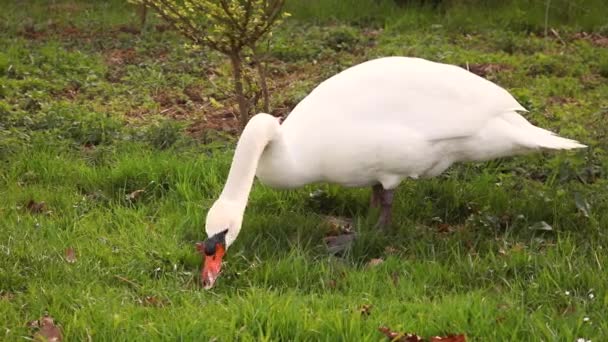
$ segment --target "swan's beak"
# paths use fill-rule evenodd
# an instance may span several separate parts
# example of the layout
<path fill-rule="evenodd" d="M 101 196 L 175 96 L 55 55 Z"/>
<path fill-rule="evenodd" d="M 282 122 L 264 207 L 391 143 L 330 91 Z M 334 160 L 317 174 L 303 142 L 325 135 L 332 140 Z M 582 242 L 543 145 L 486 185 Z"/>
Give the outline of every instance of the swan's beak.
<path fill-rule="evenodd" d="M 221 271 L 222 261 L 225 252 L 225 248 L 222 244 L 218 243 L 215 248 L 215 253 L 211 255 L 207 255 L 201 245 L 202 244 L 197 244 L 197 249 L 203 254 L 204 258 L 204 263 L 203 268 L 201 272 L 201 280 L 203 287 L 207 290 L 213 287 L 214 284 Z"/>

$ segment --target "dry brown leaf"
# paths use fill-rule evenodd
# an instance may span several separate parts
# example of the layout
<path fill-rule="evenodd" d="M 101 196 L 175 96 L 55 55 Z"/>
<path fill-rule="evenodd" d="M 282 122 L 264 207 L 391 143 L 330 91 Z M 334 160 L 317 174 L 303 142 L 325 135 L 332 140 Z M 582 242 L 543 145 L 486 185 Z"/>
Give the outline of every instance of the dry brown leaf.
<path fill-rule="evenodd" d="M 395 254 L 397 254 L 399 252 L 398 249 L 392 246 L 386 246 L 385 249 L 385 253 L 390 255 Z"/>
<path fill-rule="evenodd" d="M 494 75 L 499 72 L 512 69 L 512 67 L 508 65 L 504 64 L 488 63 L 482 63 L 478 64 L 471 64 L 467 66 L 467 70 L 479 76 L 486 78 L 493 78 Z"/>
<path fill-rule="evenodd" d="M 414 334 L 409 334 L 398 332 L 393 331 L 389 328 L 384 326 L 378 328 L 378 330 L 386 336 L 390 341 L 395 342 L 421 342 L 425 341 L 419 336 Z"/>
<path fill-rule="evenodd" d="M 378 328 L 387 338 L 394 342 L 425 342 L 426 340 L 419 336 L 415 334 L 411 334 L 393 331 L 387 327 L 383 326 Z M 454 335 L 456 334 L 451 334 L 446 336 L 436 336 L 430 337 L 429 342 L 466 342 L 466 336 L 462 334 Z"/>
<path fill-rule="evenodd" d="M 449 224 L 445 223 L 440 223 L 437 227 L 437 228 L 440 233 L 450 233 L 452 230 L 451 226 Z"/>
<path fill-rule="evenodd" d="M 367 267 L 373 267 L 378 265 L 384 262 L 385 261 L 381 258 L 373 258 L 367 263 Z"/>
<path fill-rule="evenodd" d="M 146 190 L 140 189 L 132 192 L 126 196 L 127 200 L 131 201 L 135 201 L 138 200 L 145 191 Z"/>
<path fill-rule="evenodd" d="M 155 296 L 145 296 L 142 301 L 142 304 L 146 306 L 160 307 L 164 307 L 166 305 L 166 301 L 162 299 Z"/>
<path fill-rule="evenodd" d="M 326 236 L 334 236 L 346 234 L 350 234 L 354 233 L 354 228 L 352 220 L 347 218 L 341 217 L 328 216 L 324 219 L 323 223 L 327 228 Z"/>
<path fill-rule="evenodd" d="M 458 335 L 450 335 L 442 337 L 440 336 L 435 336 L 430 338 L 430 342 L 466 342 L 466 338 L 465 335 L 460 334 Z"/>
<path fill-rule="evenodd" d="M 327 285 L 325 286 L 331 289 L 335 289 L 337 287 L 337 283 L 336 280 L 332 279 L 328 279 L 330 280 L 327 280 L 325 285 Z"/>
<path fill-rule="evenodd" d="M 34 341 L 47 342 L 61 342 L 63 338 L 60 328 L 55 325 L 54 320 L 51 316 L 46 315 L 40 318 L 40 319 L 28 322 L 27 326 L 33 329 L 34 331 L 33 337 Z"/>
<path fill-rule="evenodd" d="M 37 202 L 32 199 L 27 203 L 26 207 L 29 212 L 38 214 L 44 212 L 47 208 L 45 201 Z"/>
<path fill-rule="evenodd" d="M 373 305 L 369 304 L 364 304 L 360 306 L 358 311 L 360 312 L 362 316 L 367 316 L 371 315 L 371 310 L 373 307 Z"/>
<path fill-rule="evenodd" d="M 326 216 L 322 223 L 326 230 L 326 237 L 323 239 L 329 252 L 332 254 L 340 254 L 349 248 L 355 240 L 356 235 L 352 220 L 347 218 L 342 217 Z"/>
<path fill-rule="evenodd" d="M 15 296 L 13 293 L 4 291 L 5 290 L 0 290 L 0 301 L 11 301 Z"/>
<path fill-rule="evenodd" d="M 572 305 L 568 305 L 564 307 L 563 307 L 560 309 L 561 313 L 563 316 L 575 313 L 576 311 L 576 306 Z"/>
<path fill-rule="evenodd" d="M 66 248 L 64 252 L 66 262 L 70 263 L 74 263 L 76 262 L 76 258 L 75 251 L 73 248 L 69 247 L 70 248 Z"/>

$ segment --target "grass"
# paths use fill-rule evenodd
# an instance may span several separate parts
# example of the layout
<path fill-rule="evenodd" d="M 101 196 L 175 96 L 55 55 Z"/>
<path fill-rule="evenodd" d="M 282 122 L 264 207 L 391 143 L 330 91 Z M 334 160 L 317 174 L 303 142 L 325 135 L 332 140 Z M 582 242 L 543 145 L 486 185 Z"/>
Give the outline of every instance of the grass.
<path fill-rule="evenodd" d="M 276 191 L 255 183 L 240 237 L 227 255 L 225 271 L 212 291 L 202 291 L 197 280 L 200 263 L 193 244 L 204 238 L 204 215 L 221 190 L 229 167 L 234 139 L 222 123 L 230 124 L 229 68 L 221 56 L 189 49 L 176 34 L 152 19 L 142 36 L 130 31 L 138 20 L 131 8 L 119 2 L 57 2 L 56 7 L 34 1 L 7 5 L 0 41 L 0 313 L 0 340 L 15 341 L 32 335 L 25 323 L 47 312 L 58 321 L 67 340 L 313 340 L 378 341 L 384 339 L 377 329 L 381 325 L 426 336 L 465 332 L 472 341 L 537 340 L 573 341 L 580 337 L 601 342 L 608 334 L 607 226 L 608 222 L 606 115 L 608 108 L 608 55 L 599 36 L 582 37 L 576 33 L 583 25 L 560 26 L 561 37 L 543 38 L 516 25 L 508 31 L 480 23 L 477 30 L 466 32 L 428 23 L 412 28 L 412 20 L 430 10 L 399 15 L 380 25 L 347 19 L 357 14 L 337 12 L 339 22 L 304 20 L 320 3 L 305 9 L 289 3 L 295 18 L 276 31 L 269 47 L 273 109 L 285 113 L 321 80 L 354 63 L 374 57 L 394 54 L 416 56 L 462 65 L 507 88 L 528 108 L 530 121 L 590 145 L 588 150 L 574 153 L 544 154 L 456 166 L 437 179 L 405 182 L 396 194 L 395 227 L 385 235 L 373 230 L 376 214 L 367 210 L 369 189 L 346 189 L 323 184 L 292 191 Z M 321 242 L 326 233 L 322 215 L 352 216 L 361 235 L 349 253 L 341 258 L 328 256 Z M 47 202 L 43 213 L 32 213 L 26 205 L 31 200 Z M 321 188 L 326 194 L 321 201 L 310 198 L 309 193 Z M 65 249 L 74 248 L 77 262 L 66 262 Z M 366 265 L 374 257 L 385 261 L 374 268 Z M 145 190 L 135 201 L 127 198 L 134 190 Z M 372 305 L 370 315 L 361 314 L 361 305 Z M 539 229 L 544 221 L 551 229 Z"/>
<path fill-rule="evenodd" d="M 297 19 L 319 22 L 346 21 L 362 25 L 396 26 L 411 28 L 420 28 L 420 26 L 441 25 L 453 30 L 464 30 L 473 31 L 490 28 L 498 29 L 507 26 L 511 29 L 536 32 L 543 32 L 546 26 L 560 29 L 565 28 L 580 30 L 597 30 L 605 32 L 608 28 L 608 22 L 604 14 L 604 3 L 600 0 L 579 0 L 575 1 L 563 0 L 508 0 L 504 1 L 486 0 L 455 1 L 441 0 L 311 0 L 303 1 L 293 0 L 287 2 L 287 9 Z"/>

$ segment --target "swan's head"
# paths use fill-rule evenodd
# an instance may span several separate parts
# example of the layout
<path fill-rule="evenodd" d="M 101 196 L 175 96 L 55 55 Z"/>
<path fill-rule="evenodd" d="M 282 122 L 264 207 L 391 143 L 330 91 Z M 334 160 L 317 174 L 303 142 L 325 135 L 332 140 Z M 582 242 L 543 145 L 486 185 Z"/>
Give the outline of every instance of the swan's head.
<path fill-rule="evenodd" d="M 228 248 L 235 240 L 241 228 L 243 213 L 243 207 L 228 201 L 219 200 L 214 203 L 207 214 L 206 223 L 207 240 L 196 244 L 197 251 L 203 255 L 204 263 L 201 275 L 201 280 L 205 289 L 210 289 L 214 284 L 221 270 L 222 260 Z"/>

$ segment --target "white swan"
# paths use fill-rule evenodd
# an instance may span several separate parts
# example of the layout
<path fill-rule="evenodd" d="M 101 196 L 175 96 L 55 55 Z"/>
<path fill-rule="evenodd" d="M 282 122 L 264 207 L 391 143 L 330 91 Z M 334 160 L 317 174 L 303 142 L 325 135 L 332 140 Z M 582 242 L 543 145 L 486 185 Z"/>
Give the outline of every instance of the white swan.
<path fill-rule="evenodd" d="M 220 270 L 222 255 L 238 236 L 255 174 L 264 184 L 279 188 L 292 188 L 315 182 L 329 182 L 351 187 L 373 186 L 372 203 L 381 206 L 380 225 L 389 223 L 393 191 L 404 178 L 432 177 L 440 174 L 455 162 L 480 161 L 543 149 L 570 149 L 586 147 L 576 141 L 559 137 L 549 131 L 534 126 L 516 112 L 525 110 L 506 90 L 491 82 L 457 66 L 438 63 L 416 58 L 388 57 L 366 62 L 347 69 L 323 82 L 298 104 L 283 123 L 268 114 L 258 114 L 250 120 L 239 139 L 225 187 L 207 214 L 206 223 L 207 241 L 197 246 L 206 259 L 201 277 L 207 289 L 212 286 Z"/>

